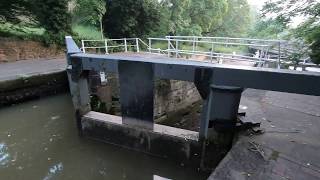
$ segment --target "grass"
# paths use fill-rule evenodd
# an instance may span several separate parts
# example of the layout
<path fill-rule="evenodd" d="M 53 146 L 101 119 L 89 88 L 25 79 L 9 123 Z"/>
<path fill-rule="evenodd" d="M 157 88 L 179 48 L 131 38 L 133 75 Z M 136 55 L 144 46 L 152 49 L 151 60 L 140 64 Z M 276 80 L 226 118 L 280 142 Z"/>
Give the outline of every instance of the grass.
<path fill-rule="evenodd" d="M 42 36 L 45 30 L 42 28 L 26 26 L 21 24 L 15 25 L 16 24 L 6 23 L 0 23 L 0 36 L 5 37 L 13 37 L 25 40 L 41 40 L 41 36 Z"/>
<path fill-rule="evenodd" d="M 23 24 L 22 24 L 1 23 L 0 24 L 0 36 L 3 37 L 10 37 L 25 40 L 43 41 L 45 37 L 44 36 L 45 29 L 38 27 L 33 27 Z M 77 34 L 77 39 L 101 39 L 101 35 L 99 31 L 96 28 L 82 25 L 73 25 L 72 27 L 73 31 Z"/>
<path fill-rule="evenodd" d="M 99 32 L 96 28 L 88 26 L 80 25 L 73 25 L 72 28 L 74 32 L 78 34 L 80 40 L 81 39 L 87 39 L 92 40 L 101 39 L 101 35 L 100 30 Z"/>

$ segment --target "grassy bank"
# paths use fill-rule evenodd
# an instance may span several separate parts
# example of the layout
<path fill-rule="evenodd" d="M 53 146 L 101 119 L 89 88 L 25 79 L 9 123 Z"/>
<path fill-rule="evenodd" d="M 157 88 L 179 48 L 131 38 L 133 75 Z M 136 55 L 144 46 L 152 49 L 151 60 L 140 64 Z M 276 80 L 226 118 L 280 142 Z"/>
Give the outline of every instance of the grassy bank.
<path fill-rule="evenodd" d="M 73 25 L 72 28 L 75 34 L 76 33 L 78 35 L 78 39 L 88 39 L 92 40 L 97 39 L 101 39 L 101 34 L 96 28 L 88 26 L 80 25 Z"/>
<path fill-rule="evenodd" d="M 29 26 L 22 24 L 1 23 L 0 24 L 0 37 L 8 37 L 15 38 L 23 40 L 30 40 L 39 41 L 43 42 L 47 37 L 44 34 L 45 30 L 42 28 Z M 101 35 L 99 31 L 96 28 L 82 25 L 73 25 L 72 27 L 73 31 L 75 34 L 73 35 L 75 39 L 101 39 Z"/>
<path fill-rule="evenodd" d="M 40 41 L 42 36 L 43 35 L 45 30 L 42 28 L 35 27 L 31 27 L 20 24 L 21 25 L 16 25 L 9 23 L 0 23 L 0 36 L 3 37 L 11 37 L 26 40 L 31 40 Z"/>

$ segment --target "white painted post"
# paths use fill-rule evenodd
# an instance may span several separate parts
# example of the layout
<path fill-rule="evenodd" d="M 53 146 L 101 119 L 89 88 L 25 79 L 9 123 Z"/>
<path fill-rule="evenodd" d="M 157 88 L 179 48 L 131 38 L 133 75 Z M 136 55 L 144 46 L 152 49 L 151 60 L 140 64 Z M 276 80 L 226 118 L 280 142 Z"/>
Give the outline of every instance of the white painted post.
<path fill-rule="evenodd" d="M 171 46 L 170 45 L 170 40 L 168 38 L 167 42 L 168 40 L 168 44 L 167 53 L 168 57 L 170 57 Z"/>
<path fill-rule="evenodd" d="M 214 46 L 212 42 L 211 51 L 211 57 L 210 55 L 211 62 L 212 64 L 213 56 L 213 48 Z"/>
<path fill-rule="evenodd" d="M 110 54 L 108 52 L 108 48 L 107 39 L 105 39 L 105 54 Z"/>
<path fill-rule="evenodd" d="M 195 51 L 195 37 L 193 37 L 193 54 Z"/>
<path fill-rule="evenodd" d="M 127 46 L 127 40 L 128 39 L 124 38 L 125 51 L 126 53 L 128 51 Z"/>
<path fill-rule="evenodd" d="M 149 47 L 148 50 L 149 48 L 149 53 L 151 53 L 152 44 L 151 43 L 151 39 L 149 37 L 148 41 L 149 39 Z"/>
<path fill-rule="evenodd" d="M 84 54 L 85 52 L 84 40 L 81 40 L 82 46 L 82 50 Z"/>
<path fill-rule="evenodd" d="M 195 49 L 197 52 L 198 49 L 198 45 L 197 47 L 198 43 L 199 42 L 195 42 Z M 198 37 L 197 36 L 196 41 L 198 41 Z"/>
<path fill-rule="evenodd" d="M 281 69 L 281 43 L 279 40 L 278 47 L 279 45 L 278 50 L 278 69 Z"/>
<path fill-rule="evenodd" d="M 178 47 L 179 49 L 178 44 L 178 40 L 176 40 L 176 58 L 178 58 Z"/>
<path fill-rule="evenodd" d="M 136 38 L 136 48 L 137 52 L 140 52 L 139 44 L 139 40 L 140 39 Z"/>

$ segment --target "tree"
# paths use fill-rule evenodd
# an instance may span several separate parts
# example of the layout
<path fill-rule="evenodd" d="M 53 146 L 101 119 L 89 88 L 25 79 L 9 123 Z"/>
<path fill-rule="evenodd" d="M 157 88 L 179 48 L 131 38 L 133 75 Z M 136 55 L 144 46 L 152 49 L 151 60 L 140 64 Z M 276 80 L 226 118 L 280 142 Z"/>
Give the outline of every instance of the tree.
<path fill-rule="evenodd" d="M 216 27 L 222 24 L 222 20 L 227 10 L 228 5 L 226 0 L 162 0 L 161 5 L 164 22 L 167 22 L 167 34 L 176 35 L 197 35 L 199 36 L 203 34 L 212 34 L 212 33 Z"/>
<path fill-rule="evenodd" d="M 169 34 L 174 35 L 189 35 L 187 34 L 183 34 L 187 32 L 182 32 L 185 30 L 190 26 L 190 20 L 189 16 L 186 12 L 186 9 L 188 9 L 190 5 L 191 1 L 189 0 L 167 0 L 165 5 L 169 10 L 169 15 L 170 13 L 169 20 L 169 28 L 168 30 Z"/>
<path fill-rule="evenodd" d="M 224 16 L 222 21 L 224 22 L 219 26 L 214 28 L 216 33 L 219 36 L 223 36 L 240 37 L 246 35 L 249 29 L 251 21 L 250 12 L 250 7 L 247 1 L 248 0 L 228 0 L 228 10 L 226 14 Z"/>
<path fill-rule="evenodd" d="M 18 23 L 22 20 L 18 18 L 21 16 L 26 16 L 31 18 L 32 14 L 32 4 L 31 0 L 3 0 L 1 1 L 0 2 L 0 20 L 2 20 L 4 22 Z"/>
<path fill-rule="evenodd" d="M 46 30 L 45 33 L 45 43 L 49 44 L 56 43 L 63 44 L 64 40 L 64 36 L 72 34 L 71 21 L 71 16 L 68 10 L 68 0 L 34 0 L 35 5 L 34 10 L 36 11 L 32 12 L 35 14 L 36 18 L 40 25 L 42 27 Z"/>
<path fill-rule="evenodd" d="M 191 24 L 196 24 L 200 26 L 202 30 L 203 33 L 210 34 L 212 33 L 215 27 L 220 26 L 223 22 L 223 17 L 224 17 L 226 13 L 228 8 L 228 4 L 226 0 L 191 0 L 191 5 L 188 10 L 189 14 L 190 12 Z"/>
<path fill-rule="evenodd" d="M 73 23 L 77 24 L 78 23 L 95 26 L 95 27 L 99 27 L 100 25 L 100 21 L 102 17 L 105 12 L 105 0 L 76 0 L 75 3 L 76 4 L 72 16 Z"/>
<path fill-rule="evenodd" d="M 68 0 L 6 0 L 4 1 L 0 1 L 0 15 L 5 22 L 13 23 L 28 22 L 32 22 L 32 24 L 45 29 L 44 39 L 47 44 L 55 43 L 64 44 L 64 36 L 72 34 L 71 23 L 70 15 L 68 9 Z"/>
<path fill-rule="evenodd" d="M 249 35 L 250 37 L 266 39 L 281 39 L 283 35 L 287 31 L 288 27 L 287 24 L 277 20 L 278 19 L 264 19 L 266 18 L 259 17 L 252 30 L 250 30 Z"/>
<path fill-rule="evenodd" d="M 157 0 L 107 0 L 106 5 L 106 12 L 103 17 L 103 21 L 104 31 L 105 35 L 111 38 L 136 37 L 140 37 L 145 36 L 154 31 L 159 27 L 160 15 L 160 8 L 159 4 Z"/>
<path fill-rule="evenodd" d="M 274 14 L 277 16 L 274 18 L 286 24 L 291 23 L 294 17 L 304 17 L 307 19 L 298 26 L 298 27 L 294 29 L 293 34 L 295 36 L 298 38 L 303 38 L 306 44 L 308 44 L 311 50 L 310 56 L 313 62 L 320 65 L 320 58 L 319 60 L 320 52 L 319 50 L 320 44 L 320 2 L 316 0 L 274 0 L 266 3 L 263 9 L 263 15 Z"/>

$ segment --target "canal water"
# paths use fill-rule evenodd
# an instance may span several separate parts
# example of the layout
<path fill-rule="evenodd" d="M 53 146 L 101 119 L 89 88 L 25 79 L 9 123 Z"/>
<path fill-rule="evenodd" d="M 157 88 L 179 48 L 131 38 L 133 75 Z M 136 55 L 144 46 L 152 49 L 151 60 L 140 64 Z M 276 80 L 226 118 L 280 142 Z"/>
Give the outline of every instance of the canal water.
<path fill-rule="evenodd" d="M 206 179 L 207 174 L 203 174 L 170 161 L 131 151 L 110 145 L 79 137 L 74 119 L 71 99 L 69 95 L 59 95 L 0 109 L 0 180 L 36 180 L 69 179 L 81 180 L 98 179 L 118 180 L 119 179 L 142 180 L 155 180 L 161 177 L 169 179 L 184 180 Z"/>

